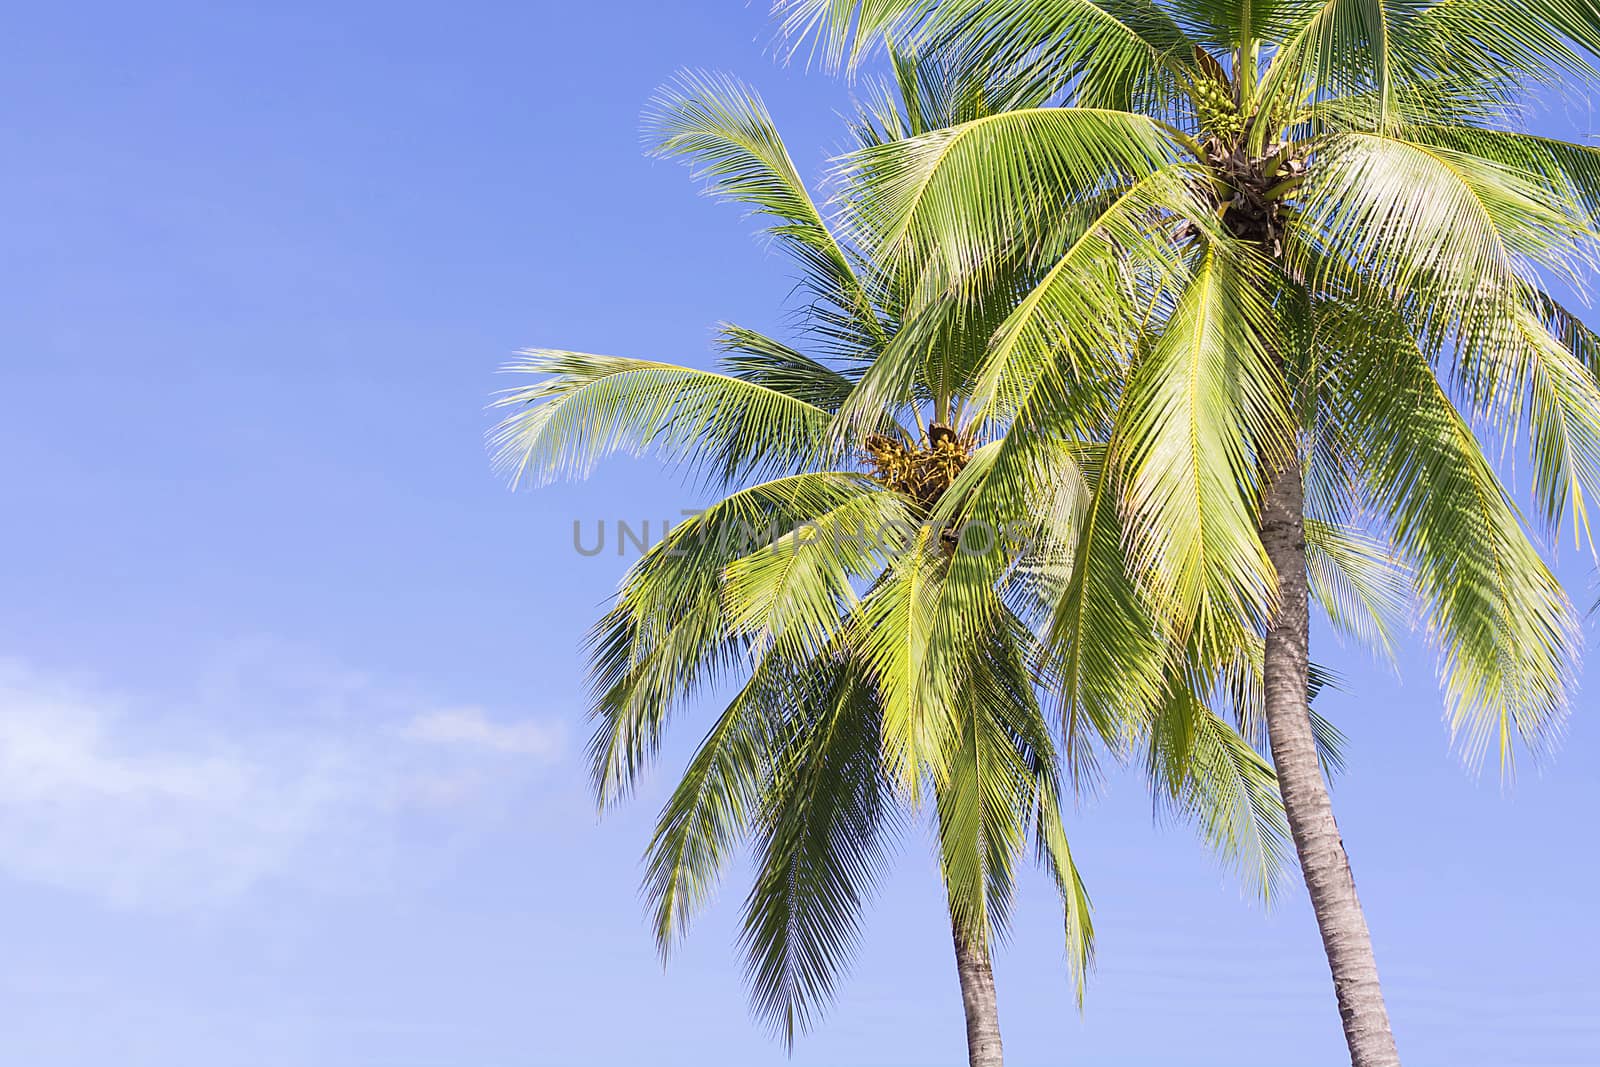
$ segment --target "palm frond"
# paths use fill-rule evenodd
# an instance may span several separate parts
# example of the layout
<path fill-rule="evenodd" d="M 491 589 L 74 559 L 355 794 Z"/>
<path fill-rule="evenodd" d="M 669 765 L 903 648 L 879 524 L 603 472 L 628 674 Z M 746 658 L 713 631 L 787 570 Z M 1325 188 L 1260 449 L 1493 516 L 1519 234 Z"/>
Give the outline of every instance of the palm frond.
<path fill-rule="evenodd" d="M 1124 505 L 1129 552 L 1137 570 L 1150 576 L 1156 599 L 1182 635 L 1197 634 L 1203 643 L 1239 622 L 1263 624 L 1276 596 L 1276 576 L 1257 535 L 1253 488 L 1260 469 L 1275 469 L 1288 457 L 1290 417 L 1281 379 L 1270 362 L 1271 326 L 1254 281 L 1216 251 L 1208 253 L 1154 349 L 1133 374 L 1119 414 L 1114 456 L 1128 493 Z"/>
<path fill-rule="evenodd" d="M 1418 124 L 1403 127 L 1398 135 L 1409 142 L 1437 146 L 1486 160 L 1513 173 L 1528 176 L 1545 189 L 1551 203 L 1579 209 L 1591 230 L 1600 225 L 1600 148 L 1524 133 L 1459 124 L 1449 125 Z"/>
<path fill-rule="evenodd" d="M 1033 53 L 1058 68 L 1063 85 L 1075 80 L 1095 89 L 1153 80 L 1164 72 L 1192 64 L 1192 46 L 1176 22 L 1151 0 L 1015 0 L 1009 3 L 971 0 L 776 0 L 775 9 L 781 17 L 781 34 L 799 48 L 807 39 L 829 67 L 857 66 L 886 40 L 914 48 L 956 36 L 981 49 L 993 65 L 1018 62 Z"/>
<path fill-rule="evenodd" d="M 855 587 L 880 572 L 894 553 L 893 540 L 912 524 L 913 513 L 902 496 L 866 483 L 859 494 L 727 565 L 724 593 L 730 626 L 762 650 L 780 642 L 785 648 L 817 654 L 834 640 L 845 617 L 859 605 Z"/>
<path fill-rule="evenodd" d="M 1522 304 L 1515 305 L 1497 329 L 1479 331 L 1465 370 L 1469 392 L 1509 442 L 1514 442 L 1522 426 L 1527 426 L 1535 493 L 1546 520 L 1554 527 L 1570 512 L 1574 537 L 1580 545 L 1590 538 L 1589 501 L 1600 500 L 1600 387 L 1591 371 L 1544 325 L 1536 311 Z"/>
<path fill-rule="evenodd" d="M 1084 999 L 1087 977 L 1095 962 L 1095 934 L 1092 917 L 1092 904 L 1085 884 L 1073 858 L 1062 815 L 1060 796 L 1057 790 L 1041 788 L 1036 830 L 1039 858 L 1055 885 L 1063 905 L 1066 955 L 1077 1001 L 1081 1009 Z"/>
<path fill-rule="evenodd" d="M 1566 71 L 1581 80 L 1594 78 L 1595 70 L 1571 47 L 1574 43 L 1592 54 L 1600 50 L 1600 34 L 1590 0 L 1540 0 L 1511 6 L 1496 0 L 1451 0 L 1442 3 L 1407 0 L 1293 0 L 1268 6 L 1282 14 L 1262 37 L 1279 42 L 1262 84 L 1262 96 L 1291 107 L 1305 100 L 1341 96 L 1366 104 L 1362 127 L 1370 131 L 1384 131 L 1405 109 L 1405 97 L 1441 81 L 1452 86 L 1447 95 L 1477 97 L 1501 107 L 1510 106 L 1530 82 Z"/>
<path fill-rule="evenodd" d="M 896 818 L 892 792 L 880 771 L 878 720 L 869 685 L 842 663 L 814 680 L 820 691 L 817 719 L 795 733 L 796 742 L 783 752 L 764 803 L 765 816 L 756 841 L 757 873 L 745 905 L 742 941 L 754 1009 L 788 1044 L 811 1023 L 827 1000 L 858 938 L 861 910 L 887 860 L 887 836 Z"/>
<path fill-rule="evenodd" d="M 1531 308 L 1554 338 L 1591 374 L 1600 377 L 1600 335 L 1590 328 L 1580 317 L 1542 290 L 1530 287 L 1527 297 Z"/>
<path fill-rule="evenodd" d="M 1369 94 L 1374 105 L 1373 128 L 1386 127 L 1395 103 L 1395 0 L 1323 0 L 1319 3 L 1298 2 L 1269 4 L 1276 16 L 1266 29 L 1281 41 L 1262 80 L 1260 96 L 1293 109 L 1309 97 Z M 1242 10 L 1254 11 L 1254 4 L 1242 4 Z"/>
<path fill-rule="evenodd" d="M 791 712 L 782 704 L 804 688 L 794 685 L 775 657 L 767 657 L 712 726 L 665 805 L 646 851 L 645 898 L 653 914 L 657 946 L 664 960 L 698 911 L 707 902 L 734 850 L 751 828 L 770 775 L 774 741 Z"/>
<path fill-rule="evenodd" d="M 1026 247 L 1050 234 L 1070 205 L 1103 192 L 1112 192 L 1167 166 L 1174 158 L 1173 146 L 1160 125 L 1141 115 L 1110 109 L 1040 108 L 992 114 L 958 126 L 852 153 L 840 162 L 855 195 L 847 206 L 850 231 L 876 254 L 918 262 L 937 256 L 947 277 L 991 281 L 993 268 L 1015 247 Z"/>
<path fill-rule="evenodd" d="M 655 154 L 686 159 L 711 195 L 745 205 L 772 221 L 766 232 L 797 260 L 813 293 L 847 316 L 864 333 L 881 341 L 883 332 L 865 285 L 857 274 L 856 263 L 836 239 L 814 203 L 763 101 L 753 89 L 731 76 L 702 73 L 682 73 L 676 82 L 660 89 L 646 120 L 647 143 Z"/>
<path fill-rule="evenodd" d="M 602 806 L 625 796 L 657 751 L 663 729 L 674 711 L 746 664 L 746 644 L 727 617 L 725 575 L 728 565 L 874 488 L 863 477 L 847 473 L 809 472 L 745 488 L 678 524 L 631 568 L 621 585 L 616 604 L 591 631 L 588 646 L 594 701 L 591 714 L 595 725 L 590 745 L 591 775 Z"/>
<path fill-rule="evenodd" d="M 1307 518 L 1305 525 L 1308 575 L 1312 594 L 1336 630 L 1393 662 L 1396 631 L 1405 619 L 1409 602 L 1410 574 L 1393 559 L 1389 544 L 1352 527 Z"/>
<path fill-rule="evenodd" d="M 1539 753 L 1558 735 L 1566 712 L 1578 643 L 1576 615 L 1571 603 L 1530 542 L 1519 517 L 1466 422 L 1444 394 L 1421 352 L 1402 329 L 1378 331 L 1370 344 L 1349 356 L 1337 381 L 1343 417 L 1357 437 L 1369 493 L 1384 515 L 1396 548 L 1415 576 L 1417 590 L 1428 606 L 1429 632 L 1439 646 L 1453 732 L 1467 758 L 1475 763 L 1496 740 L 1502 769 L 1509 770 L 1518 739 Z"/>
<path fill-rule="evenodd" d="M 1509 6 L 1499 0 L 1453 0 L 1413 6 L 1389 0 L 1397 13 L 1397 34 L 1410 58 L 1412 77 L 1428 72 L 1454 72 L 1479 94 L 1510 97 L 1542 82 L 1550 86 L 1565 77 L 1576 83 L 1593 83 L 1598 73 L 1583 53 L 1600 54 L 1600 20 L 1592 0 L 1534 0 Z"/>
<path fill-rule="evenodd" d="M 1036 390 L 1065 395 L 1067 383 L 1103 375 L 1107 357 L 1130 351 L 1142 322 L 1144 304 L 1136 300 L 1132 278 L 1142 274 L 1145 287 L 1183 286 L 1188 266 L 1175 244 L 1164 239 L 1175 218 L 1200 218 L 1210 213 L 1195 200 L 1181 169 L 1169 168 L 1155 172 L 1116 195 L 1093 204 L 1088 220 L 1026 293 L 1016 303 L 991 342 L 983 372 L 972 388 L 978 422 L 1015 418 Z M 1108 390 L 1089 387 L 1080 392 L 1103 395 Z"/>
<path fill-rule="evenodd" d="M 1010 740 L 1028 777 L 1027 790 L 1013 798 L 1025 817 L 1032 814 L 1032 825 L 1025 828 L 1032 834 L 1036 858 L 1055 885 L 1062 905 L 1067 963 L 1078 1005 L 1082 1006 L 1088 974 L 1094 963 L 1095 939 L 1091 903 L 1082 878 L 1073 859 L 1062 812 L 1063 777 L 1058 746 L 1037 698 L 1046 677 L 1038 670 L 1049 654 L 1026 627 L 1018 623 L 993 646 L 997 653 L 987 661 L 993 670 L 985 674 L 984 690 L 993 687 L 997 694 L 982 701 L 996 718 L 996 725 Z"/>
<path fill-rule="evenodd" d="M 1193 820 L 1210 849 L 1241 874 L 1248 888 L 1268 900 L 1288 860 L 1289 832 L 1278 791 L 1277 779 L 1269 762 L 1186 685 L 1175 685 L 1155 715 L 1149 732 L 1146 762 L 1158 802 L 1184 819 Z"/>
<path fill-rule="evenodd" d="M 865 595 L 853 618 L 855 652 L 876 688 L 882 716 L 882 751 L 886 771 L 917 803 L 925 776 L 937 779 L 956 724 L 953 712 L 957 680 L 937 675 L 930 661 L 930 644 L 936 625 L 942 570 L 937 533 L 925 524 L 908 533 L 906 545 L 877 584 Z"/>
<path fill-rule="evenodd" d="M 528 350 L 504 369 L 510 373 L 540 376 L 538 384 L 501 392 L 493 406 L 509 412 L 490 435 L 497 465 L 517 483 L 544 485 L 566 478 L 586 478 L 601 459 L 613 453 L 654 454 L 662 460 L 713 473 L 725 481 L 796 470 L 815 453 L 829 420 L 829 412 L 767 386 L 711 372 L 653 361 L 552 350 Z"/>
<path fill-rule="evenodd" d="M 1029 829 L 1024 821 L 1033 804 L 1032 779 L 1012 739 L 1002 727 L 995 701 L 1016 698 L 992 678 L 975 674 L 969 681 L 968 698 L 954 711 L 957 724 L 942 760 L 943 778 L 934 789 L 940 862 L 954 924 L 968 942 L 988 947 L 1007 928 L 1018 863 Z"/>
<path fill-rule="evenodd" d="M 1586 255 L 1587 235 L 1535 176 L 1451 149 L 1369 134 L 1341 134 L 1333 140 L 1299 192 L 1300 218 L 1290 227 L 1291 259 L 1305 267 L 1304 248 L 1321 249 L 1324 267 L 1337 263 L 1387 294 L 1408 294 L 1417 305 L 1416 318 L 1431 324 L 1436 348 L 1448 334 L 1470 337 L 1490 319 L 1503 314 L 1519 297 L 1523 269 L 1535 266 L 1575 280 Z M 1325 272 L 1314 279 L 1320 287 L 1333 281 Z"/>
<path fill-rule="evenodd" d="M 723 370 L 732 377 L 779 392 L 824 411 L 834 413 L 849 395 L 859 374 L 851 375 L 817 361 L 793 348 L 758 331 L 726 323 L 719 327 L 715 340 L 716 345 L 724 354 L 720 362 Z"/>
<path fill-rule="evenodd" d="M 1064 742 L 1066 763 L 1079 785 L 1078 768 L 1090 765 L 1081 754 L 1098 738 L 1119 749 L 1132 724 L 1145 722 L 1166 693 L 1165 674 L 1169 656 L 1169 639 L 1139 594 L 1123 551 L 1125 532 L 1117 504 L 1122 484 L 1102 453 L 1100 463 L 1084 462 L 1090 494 L 1069 572 L 1049 628 L 1048 642 L 1055 655 L 1052 692 L 1058 696 L 1057 718 Z"/>

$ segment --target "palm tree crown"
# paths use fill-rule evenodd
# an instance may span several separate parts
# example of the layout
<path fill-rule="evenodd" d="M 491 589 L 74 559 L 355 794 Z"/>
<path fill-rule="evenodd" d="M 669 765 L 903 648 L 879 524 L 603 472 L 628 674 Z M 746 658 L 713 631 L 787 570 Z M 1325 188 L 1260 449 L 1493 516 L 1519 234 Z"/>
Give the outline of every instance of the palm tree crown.
<path fill-rule="evenodd" d="M 1323 529 L 1360 525 L 1402 564 L 1438 649 L 1454 735 L 1474 761 L 1492 747 L 1509 767 L 1517 741 L 1541 750 L 1560 732 L 1579 650 L 1577 619 L 1478 441 L 1480 431 L 1526 446 L 1542 520 L 1585 537 L 1600 476 L 1599 342 L 1552 294 L 1582 287 L 1594 260 L 1600 209 L 1600 151 L 1528 134 L 1517 120 L 1529 85 L 1595 77 L 1586 57 L 1600 50 L 1600 12 L 1590 0 L 945 0 L 782 0 L 785 28 L 836 62 L 857 62 L 879 41 L 947 40 L 1003 80 L 1026 79 L 1036 103 L 859 152 L 842 162 L 857 190 L 846 217 L 880 259 L 939 282 L 940 301 L 980 304 L 1002 276 L 1029 280 L 987 347 L 972 404 L 1007 427 L 993 433 L 1104 439 L 1103 513 L 1119 524 L 1137 594 L 1165 638 L 1209 659 L 1263 641 L 1264 714 L 1291 827 L 1327 949 L 1354 1063 L 1397 1063 L 1367 933 L 1306 726 L 1307 582 L 1345 627 L 1382 646 L 1388 634 L 1365 588 L 1321 572 L 1315 542 Z M 1137 677 L 1156 677 L 1158 658 L 1140 655 L 1144 632 L 1057 627 L 1086 652 L 1095 646 Z M 850 398 L 863 414 L 905 401 L 907 380 L 890 351 Z M 1058 623 L 1082 619 L 1071 589 L 1054 606 Z M 1093 550 L 1098 508 L 1092 498 L 1080 553 Z M 1131 681 L 1141 698 L 1160 691 Z"/>
<path fill-rule="evenodd" d="M 1100 507 L 1113 453 L 1104 430 L 1125 369 L 1105 365 L 1104 395 L 1042 436 L 1029 421 L 1067 380 L 1053 377 L 1027 397 L 990 372 L 994 337 L 1041 275 L 1031 257 L 1014 255 L 977 290 L 953 288 L 944 269 L 866 254 L 888 240 L 857 228 L 844 240 L 818 211 L 759 99 L 729 78 L 692 76 L 662 95 L 650 129 L 661 153 L 689 158 L 714 194 L 750 206 L 803 270 L 802 351 L 743 326 L 721 328 L 722 371 L 552 350 L 530 352 L 510 369 L 540 378 L 501 397 L 509 414 L 495 434 L 502 461 L 519 477 L 536 482 L 587 473 L 600 456 L 618 450 L 652 454 L 698 474 L 727 494 L 674 531 L 634 566 L 590 643 L 595 686 L 594 779 L 603 803 L 624 795 L 656 752 L 669 718 L 687 702 L 728 682 L 738 686 L 664 809 L 648 854 L 646 887 L 663 953 L 688 924 L 742 841 L 754 844 L 758 870 L 745 904 L 744 945 L 756 1010 L 791 1040 L 830 992 L 895 829 L 921 810 L 931 816 L 957 940 L 982 950 L 1005 925 L 1017 864 L 1030 842 L 1061 893 L 1069 953 L 1080 982 L 1093 950 L 1088 904 L 1060 819 L 1065 786 L 1092 778 L 1096 749 L 1140 754 L 1158 792 L 1263 889 L 1271 882 L 1287 840 L 1270 768 L 1245 737 L 1260 740 L 1260 641 L 1236 628 L 1205 646 L 1170 645 L 1124 564 L 1117 508 Z M 868 155 L 1043 99 L 1032 75 L 1004 79 L 946 46 L 894 57 L 892 85 L 864 106 L 852 132 Z M 1330 523 L 1318 543 L 1327 576 L 1352 600 L 1383 599 L 1387 570 L 1351 532 Z M 1060 230 L 1052 238 L 1073 244 L 1114 238 Z M 1245 736 L 1212 708 L 1231 706 Z M 1109 293 L 1125 282 L 1115 271 L 1100 280 Z M 1337 737 L 1319 721 L 1326 756 Z M 1063 619 L 1055 605 L 1071 602 L 1078 618 Z"/>

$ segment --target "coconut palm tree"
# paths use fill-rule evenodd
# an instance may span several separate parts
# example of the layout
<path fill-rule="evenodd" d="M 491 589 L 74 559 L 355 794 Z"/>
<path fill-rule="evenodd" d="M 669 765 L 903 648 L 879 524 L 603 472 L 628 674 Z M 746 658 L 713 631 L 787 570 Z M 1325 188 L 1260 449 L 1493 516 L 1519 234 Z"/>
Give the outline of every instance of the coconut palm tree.
<path fill-rule="evenodd" d="M 1327 523 L 1362 522 L 1406 565 L 1439 655 L 1452 732 L 1473 761 L 1492 746 L 1508 768 L 1518 742 L 1544 749 L 1560 730 L 1579 646 L 1575 614 L 1480 445 L 1479 431 L 1527 454 L 1542 525 L 1588 534 L 1588 503 L 1600 488 L 1600 404 L 1593 335 L 1550 294 L 1560 286 L 1582 290 L 1600 222 L 1600 152 L 1528 133 L 1518 122 L 1527 87 L 1595 77 L 1588 57 L 1600 49 L 1600 10 L 1589 0 L 849 0 L 779 0 L 785 29 L 835 62 L 856 63 L 880 40 L 959 35 L 971 61 L 1048 80 L 1047 106 L 1012 110 L 859 152 L 844 164 L 855 182 L 848 227 L 873 257 L 907 272 L 939 272 L 949 291 L 981 294 L 1024 259 L 1040 273 L 995 334 L 972 403 L 1019 429 L 1075 435 L 1100 419 L 1108 367 L 1130 367 L 1109 431 L 1101 513 L 1120 523 L 1140 594 L 1171 638 L 1198 649 L 1263 641 L 1264 719 L 1298 858 L 1320 928 L 1353 1064 L 1398 1064 L 1369 933 L 1315 753 L 1307 702 L 1309 583 L 1318 579 L 1314 544 Z M 895 407 L 909 378 L 891 351 L 869 371 L 840 415 L 847 424 Z M 1138 633 L 1116 661 L 1145 670 Z M 1018 403 L 1043 389 L 1051 402 L 1019 417 Z M 1057 618 L 1076 619 L 1081 603 L 1068 590 Z M 1067 710 L 1079 705 L 1078 679 L 1068 677 Z"/>
<path fill-rule="evenodd" d="M 615 605 L 592 632 L 593 777 L 603 805 L 625 796 L 657 751 L 670 717 L 723 684 L 738 685 L 665 806 L 648 851 L 645 887 L 664 955 L 686 928 L 741 843 L 753 845 L 757 874 L 745 902 L 743 944 L 755 1010 L 790 1042 L 832 991 L 895 831 L 927 812 L 946 889 L 972 1064 L 1000 1064 L 1001 1050 L 989 945 L 1006 924 L 1018 864 L 1030 842 L 1061 895 L 1069 957 L 1080 989 L 1093 950 L 1089 905 L 1060 820 L 1064 788 L 1092 781 L 1097 753 L 1139 754 L 1160 797 L 1265 892 L 1286 845 L 1270 767 L 1225 716 L 1258 733 L 1259 649 L 1229 647 L 1224 655 L 1170 656 L 1138 718 L 1122 716 L 1127 700 L 1088 701 L 1089 717 L 1064 716 L 1059 744 L 1039 696 L 1063 690 L 1067 663 L 1041 640 L 1060 586 L 1090 577 L 1089 608 L 1103 624 L 1149 632 L 1154 622 L 1128 590 L 1115 540 L 1100 536 L 1095 568 L 1071 566 L 1086 499 L 1108 453 L 1094 434 L 1024 449 L 976 436 L 968 402 L 990 339 L 1026 278 L 998 278 L 989 297 L 942 301 L 937 276 L 881 270 L 825 224 L 759 98 L 731 79 L 696 76 L 663 93 L 650 127 L 659 152 L 689 159 L 715 195 L 751 206 L 802 269 L 804 303 L 797 326 L 808 352 L 742 326 L 721 328 L 722 370 L 551 350 L 531 351 L 509 369 L 540 378 L 500 398 L 509 413 L 495 435 L 500 457 L 518 477 L 537 483 L 587 473 L 601 456 L 619 450 L 650 454 L 703 476 L 726 495 L 672 531 L 629 570 Z M 861 145 L 882 145 L 1034 99 L 1033 79 L 953 65 L 937 51 L 895 57 L 893 86 L 866 105 L 852 132 Z M 908 401 L 868 419 L 853 396 L 888 351 L 913 375 Z"/>

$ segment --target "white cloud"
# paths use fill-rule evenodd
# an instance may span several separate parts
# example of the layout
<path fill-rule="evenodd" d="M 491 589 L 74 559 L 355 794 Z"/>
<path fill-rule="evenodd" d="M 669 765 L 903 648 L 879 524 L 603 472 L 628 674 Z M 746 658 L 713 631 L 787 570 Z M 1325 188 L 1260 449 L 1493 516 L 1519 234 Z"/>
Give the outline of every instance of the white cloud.
<path fill-rule="evenodd" d="M 427 834 L 450 836 L 501 808 L 559 751 L 560 733 L 537 719 L 496 722 L 477 709 L 433 711 L 355 674 L 317 670 L 275 653 L 254 656 L 207 681 L 197 697 L 157 703 L 63 680 L 14 662 L 0 662 L 0 875 L 91 894 L 122 907 L 203 908 L 272 884 L 340 891 L 378 886 L 401 871 L 403 849 Z M 491 758 L 501 752 L 538 758 L 509 760 Z M 417 741 L 452 742 L 446 748 Z"/>
<path fill-rule="evenodd" d="M 418 715 L 405 726 L 402 734 L 411 740 L 435 744 L 474 747 L 507 754 L 537 757 L 546 760 L 554 758 L 561 749 L 562 735 L 558 727 L 532 720 L 496 724 L 479 708 L 454 708 Z"/>

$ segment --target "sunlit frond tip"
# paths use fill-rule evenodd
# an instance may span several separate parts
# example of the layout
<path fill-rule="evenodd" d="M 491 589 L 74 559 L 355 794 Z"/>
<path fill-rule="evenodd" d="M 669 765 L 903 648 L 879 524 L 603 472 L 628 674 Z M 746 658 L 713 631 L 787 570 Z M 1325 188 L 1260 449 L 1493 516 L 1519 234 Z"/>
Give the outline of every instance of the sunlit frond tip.
<path fill-rule="evenodd" d="M 537 383 L 500 392 L 492 406 L 508 413 L 489 435 L 496 466 L 516 484 L 541 485 L 588 476 L 600 460 L 611 454 L 655 455 L 662 460 L 731 480 L 744 475 L 792 470 L 811 455 L 830 417 L 827 411 L 766 386 L 717 373 L 654 361 L 544 349 L 526 350 L 502 369 L 508 373 L 539 376 Z"/>

